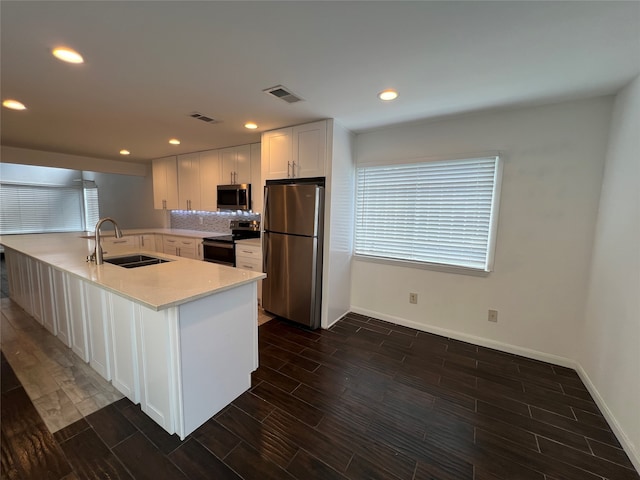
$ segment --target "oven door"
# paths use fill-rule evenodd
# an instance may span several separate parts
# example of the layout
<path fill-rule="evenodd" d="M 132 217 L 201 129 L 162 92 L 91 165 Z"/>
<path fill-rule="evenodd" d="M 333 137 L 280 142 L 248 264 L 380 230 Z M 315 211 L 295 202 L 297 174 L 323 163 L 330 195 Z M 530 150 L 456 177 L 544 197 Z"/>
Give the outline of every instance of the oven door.
<path fill-rule="evenodd" d="M 220 264 L 233 267 L 235 266 L 235 250 L 233 242 L 224 242 L 205 240 L 203 243 L 203 260 L 209 262 Z"/>

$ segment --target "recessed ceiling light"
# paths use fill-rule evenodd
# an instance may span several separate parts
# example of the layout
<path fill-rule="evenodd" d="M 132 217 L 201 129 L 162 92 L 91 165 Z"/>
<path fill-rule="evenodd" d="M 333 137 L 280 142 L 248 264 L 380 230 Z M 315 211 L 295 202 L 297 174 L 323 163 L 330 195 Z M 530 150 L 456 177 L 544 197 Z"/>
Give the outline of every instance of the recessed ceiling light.
<path fill-rule="evenodd" d="M 24 110 L 26 109 L 25 105 L 20 102 L 16 100 L 10 99 L 8 99 L 3 101 L 2 105 L 7 108 L 15 110 Z"/>
<path fill-rule="evenodd" d="M 388 89 L 379 93 L 378 96 L 381 100 L 388 101 L 396 99 L 398 97 L 398 93 L 394 90 L 390 89 Z"/>
<path fill-rule="evenodd" d="M 258 127 L 257 123 L 249 122 L 244 125 L 246 129 L 257 129 Z"/>
<path fill-rule="evenodd" d="M 125 149 L 121 149 L 119 153 L 122 155 L 129 155 L 130 153 L 131 152 Z"/>
<path fill-rule="evenodd" d="M 83 57 L 77 52 L 71 49 L 64 47 L 56 47 L 52 52 L 55 57 L 61 60 L 69 63 L 73 63 L 77 64 L 84 63 Z"/>
<path fill-rule="evenodd" d="M 173 138 L 169 140 L 169 143 L 173 145 L 180 145 L 180 140 L 175 138 Z"/>

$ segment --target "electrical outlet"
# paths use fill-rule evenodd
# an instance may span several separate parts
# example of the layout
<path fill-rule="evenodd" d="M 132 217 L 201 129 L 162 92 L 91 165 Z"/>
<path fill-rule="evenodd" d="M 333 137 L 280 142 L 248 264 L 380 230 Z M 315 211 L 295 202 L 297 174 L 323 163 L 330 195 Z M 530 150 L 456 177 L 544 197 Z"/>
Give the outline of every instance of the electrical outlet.
<path fill-rule="evenodd" d="M 498 311 L 496 310 L 489 310 L 488 313 L 488 321 L 493 322 L 498 322 Z"/>
<path fill-rule="evenodd" d="M 418 302 L 418 294 L 416 293 L 410 293 L 409 296 L 409 302 L 412 304 L 417 304 Z"/>

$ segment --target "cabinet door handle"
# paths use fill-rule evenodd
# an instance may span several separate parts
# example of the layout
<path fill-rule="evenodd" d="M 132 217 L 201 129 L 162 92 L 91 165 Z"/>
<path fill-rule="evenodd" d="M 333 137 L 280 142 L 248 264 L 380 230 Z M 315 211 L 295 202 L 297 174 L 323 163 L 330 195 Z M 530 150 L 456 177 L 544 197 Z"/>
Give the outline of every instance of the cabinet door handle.
<path fill-rule="evenodd" d="M 295 170 L 296 166 L 296 162 L 294 160 L 292 163 L 292 178 L 296 178 Z"/>
<path fill-rule="evenodd" d="M 287 178 L 291 178 L 290 170 L 291 168 L 291 162 L 288 161 L 287 170 Z"/>
<path fill-rule="evenodd" d="M 141 236 L 140 239 L 141 246 L 144 247 L 144 236 Z"/>
<path fill-rule="evenodd" d="M 115 240 L 114 239 L 113 244 L 123 244 L 129 242 L 126 240 Z"/>
<path fill-rule="evenodd" d="M 166 208 L 166 200 L 162 200 L 162 204 L 163 206 L 162 208 L 166 210 L 167 206 Z"/>

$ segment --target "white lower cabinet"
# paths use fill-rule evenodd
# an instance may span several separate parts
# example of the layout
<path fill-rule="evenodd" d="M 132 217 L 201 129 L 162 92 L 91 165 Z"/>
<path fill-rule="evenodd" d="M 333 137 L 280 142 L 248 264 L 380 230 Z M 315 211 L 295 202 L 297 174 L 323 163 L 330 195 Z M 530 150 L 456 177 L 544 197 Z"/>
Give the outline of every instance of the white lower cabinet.
<path fill-rule="evenodd" d="M 134 403 L 140 403 L 142 410 L 169 433 L 177 433 L 182 440 L 251 386 L 251 374 L 258 366 L 258 338 L 256 298 L 256 282 L 239 286 L 180 305 L 156 311 L 73 275 L 6 248 L 12 299 L 29 299 L 29 306 L 38 305 L 48 328 L 57 331 L 58 338 Z M 27 294 L 26 289 L 31 287 L 32 278 L 38 281 L 37 300 Z"/>
<path fill-rule="evenodd" d="M 98 372 L 101 376 L 107 380 L 111 380 L 110 355 L 111 354 L 110 341 L 111 334 L 109 324 L 111 320 L 111 314 L 107 298 L 110 294 L 108 292 L 89 283 L 84 282 L 83 289 L 84 289 L 86 312 L 86 320 L 85 324 L 88 329 L 89 351 L 89 362 L 92 368 Z"/>
<path fill-rule="evenodd" d="M 262 257 L 262 248 L 258 242 L 257 246 L 253 240 L 241 240 L 236 242 L 235 254 L 236 256 L 236 267 L 239 268 L 256 272 L 263 272 Z M 258 281 L 257 296 L 258 305 L 261 305 L 262 281 Z"/>
<path fill-rule="evenodd" d="M 88 330 L 86 324 L 86 318 L 84 288 L 84 282 L 77 277 L 65 273 L 65 290 L 67 298 L 67 314 L 69 319 L 71 334 L 71 347 L 74 352 L 86 362 L 89 362 Z"/>
<path fill-rule="evenodd" d="M 26 257 L 28 284 L 28 288 L 27 292 L 28 300 L 27 302 L 30 307 L 28 311 L 32 317 L 33 317 L 41 324 L 43 323 L 42 316 L 42 297 L 39 267 L 38 269 L 39 262 L 32 258 Z"/>
<path fill-rule="evenodd" d="M 111 346 L 112 352 L 111 357 L 112 385 L 134 403 L 140 403 L 139 367 L 137 351 L 138 347 L 137 317 L 136 310 L 137 306 L 132 302 L 114 294 L 108 294 L 111 317 L 110 325 L 111 331 Z"/>
<path fill-rule="evenodd" d="M 67 347 L 71 347 L 71 328 L 68 314 L 65 275 L 62 271 L 53 268 L 51 273 L 54 296 L 54 306 L 56 314 L 57 326 L 57 336 Z"/>
<path fill-rule="evenodd" d="M 164 253 L 191 259 L 198 259 L 201 254 L 198 246 L 201 242 L 193 238 L 164 235 L 164 239 L 163 243 L 164 247 Z"/>
<path fill-rule="evenodd" d="M 47 264 L 39 263 L 38 265 L 40 278 L 41 290 L 42 324 L 45 328 L 54 335 L 57 335 L 57 315 L 55 303 L 55 296 L 52 272 L 53 269 Z"/>
<path fill-rule="evenodd" d="M 175 415 L 177 399 L 176 384 L 176 360 L 175 356 L 177 340 L 177 319 L 175 308 L 159 311 L 155 311 L 142 307 L 139 309 L 138 332 L 139 343 L 138 354 L 138 360 L 140 368 L 140 404 L 143 411 L 166 430 L 173 434 L 176 430 L 175 425 Z"/>
<path fill-rule="evenodd" d="M 29 314 L 32 315 L 33 310 L 31 297 L 30 272 L 30 265 L 28 257 L 12 250 L 5 248 L 5 255 L 9 280 L 10 295 L 13 300 Z"/>
<path fill-rule="evenodd" d="M 138 246 L 141 250 L 152 251 L 156 251 L 156 234 L 141 234 L 138 238 Z"/>

